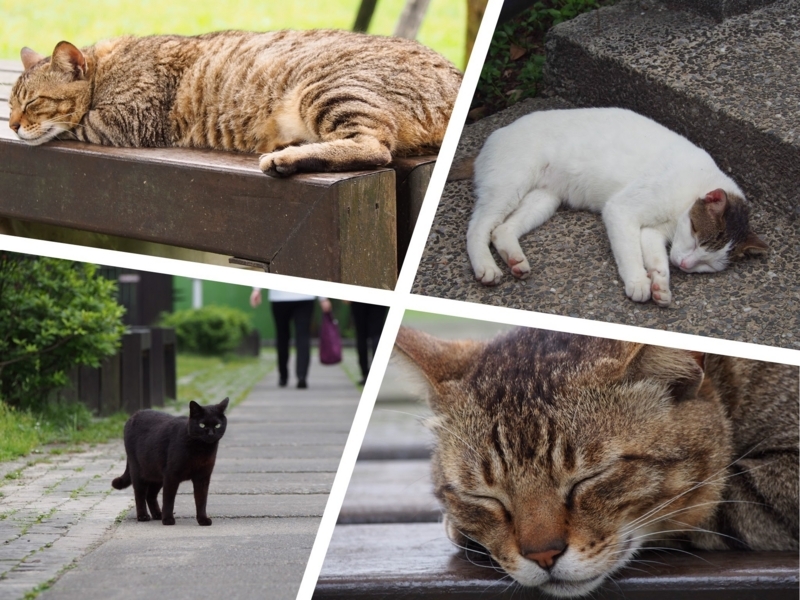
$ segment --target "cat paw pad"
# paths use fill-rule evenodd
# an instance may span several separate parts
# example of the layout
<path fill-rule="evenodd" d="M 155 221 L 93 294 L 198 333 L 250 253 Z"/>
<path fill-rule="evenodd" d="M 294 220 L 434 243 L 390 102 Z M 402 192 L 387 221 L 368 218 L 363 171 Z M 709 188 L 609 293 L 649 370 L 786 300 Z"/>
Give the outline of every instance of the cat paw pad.
<path fill-rule="evenodd" d="M 168 516 L 170 517 L 163 517 L 162 520 L 162 524 L 165 525 L 175 525 L 175 520 L 173 516 Z"/>
<path fill-rule="evenodd" d="M 520 259 L 514 258 L 509 258 L 508 263 L 513 276 L 519 279 L 527 279 L 531 273 L 531 269 L 528 261 L 524 258 Z"/>
<path fill-rule="evenodd" d="M 651 288 L 651 296 L 654 303 L 661 307 L 668 307 L 671 303 L 671 293 L 669 289 L 669 284 L 668 279 L 662 272 L 654 270 L 648 273 L 648 274 L 652 281 Z"/>
<path fill-rule="evenodd" d="M 208 526 L 212 525 L 212 521 L 210 518 L 206 517 L 197 517 L 197 521 L 199 525 L 204 526 Z"/>

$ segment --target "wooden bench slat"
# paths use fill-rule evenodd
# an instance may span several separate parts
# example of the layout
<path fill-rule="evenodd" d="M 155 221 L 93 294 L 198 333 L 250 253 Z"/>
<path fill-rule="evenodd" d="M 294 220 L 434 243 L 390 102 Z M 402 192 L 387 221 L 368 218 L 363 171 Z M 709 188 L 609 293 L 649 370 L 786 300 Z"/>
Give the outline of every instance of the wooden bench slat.
<path fill-rule="evenodd" d="M 424 459 L 429 457 L 434 435 L 420 422 L 431 414 L 429 409 L 422 403 L 409 402 L 401 403 L 386 403 L 382 402 L 375 405 L 359 455 L 359 460 L 416 459 Z"/>
<path fill-rule="evenodd" d="M 398 525 L 338 525 L 335 529 L 314 595 L 315 600 L 368 597 L 397 598 L 469 598 L 547 598 L 535 590 L 522 590 L 473 553 L 468 558 L 447 540 L 441 524 L 402 524 Z M 797 599 L 798 585 L 798 558 L 796 553 L 697 552 L 696 556 L 659 552 L 644 554 L 642 558 L 664 564 L 638 563 L 620 573 L 591 597 L 600 599 L 663 600 L 678 598 L 692 600 L 750 600 L 767 597 L 771 600 Z"/>
<path fill-rule="evenodd" d="M 9 90 L 12 85 L 19 77 L 20 73 L 0 69 L 0 85 L 4 86 L 8 86 Z"/>
<path fill-rule="evenodd" d="M 269 178 L 258 170 L 256 156 L 216 151 L 112 148 L 74 142 L 54 142 L 32 148 L 13 138 L 10 129 L 0 127 L 0 216 L 10 217 L 215 252 L 269 263 L 270 272 L 391 289 L 396 281 L 396 217 L 394 171 L 387 169 L 354 173 L 307 174 L 285 179 Z"/>
<path fill-rule="evenodd" d="M 355 466 L 337 522 L 351 524 L 376 523 L 435 522 L 441 521 L 441 510 L 432 490 L 429 460 L 390 460 L 388 461 L 358 461 Z"/>
<path fill-rule="evenodd" d="M 0 70 L 16 72 L 18 74 L 22 72 L 22 67 L 20 59 L 0 59 Z"/>

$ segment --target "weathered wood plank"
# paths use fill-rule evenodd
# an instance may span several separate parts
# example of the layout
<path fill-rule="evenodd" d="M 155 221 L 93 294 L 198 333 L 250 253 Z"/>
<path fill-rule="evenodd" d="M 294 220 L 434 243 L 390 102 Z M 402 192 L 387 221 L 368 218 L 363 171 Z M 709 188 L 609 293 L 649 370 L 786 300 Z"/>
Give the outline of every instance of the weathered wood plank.
<path fill-rule="evenodd" d="M 4 70 L 0 69 L 0 84 L 10 86 L 16 81 L 20 74 L 18 71 L 12 71 Z"/>
<path fill-rule="evenodd" d="M 344 524 L 436 522 L 441 521 L 441 510 L 432 490 L 429 460 L 388 460 L 386 461 L 357 461 L 348 488 L 346 496 L 340 512 L 338 522 Z"/>
<path fill-rule="evenodd" d="M 398 265 L 402 266 L 416 223 L 435 164 L 436 156 L 428 156 L 399 158 L 394 160 L 391 166 L 396 172 L 397 222 L 398 256 Z"/>
<path fill-rule="evenodd" d="M 270 272 L 391 289 L 396 279 L 394 172 L 389 169 L 351 173 L 306 174 L 284 179 L 270 178 L 259 172 L 255 155 L 200 150 L 111 148 L 75 142 L 53 142 L 34 148 L 19 142 L 8 128 L 0 127 L 0 216 L 45 223 L 237 256 L 270 264 Z"/>
<path fill-rule="evenodd" d="M 0 59 L 0 70 L 16 72 L 18 74 L 22 71 L 22 67 L 21 63 L 19 59 Z"/>
<path fill-rule="evenodd" d="M 534 590 L 523 590 L 473 552 L 468 557 L 447 540 L 441 524 L 338 525 L 335 530 L 314 596 L 315 600 L 374 597 L 387 598 L 514 598 L 543 599 L 547 597 Z M 660 563 L 637 563 L 633 568 L 624 570 L 591 596 L 597 600 L 618 600 L 623 597 L 627 600 L 755 600 L 763 597 L 772 600 L 796 600 L 798 588 L 798 558 L 796 553 L 697 552 L 695 556 L 660 552 L 656 554 L 645 553 L 642 558 Z"/>
<path fill-rule="evenodd" d="M 375 406 L 359 455 L 359 460 L 416 459 L 424 459 L 429 457 L 434 435 L 420 422 L 431 414 L 429 409 L 421 403 L 382 403 Z"/>

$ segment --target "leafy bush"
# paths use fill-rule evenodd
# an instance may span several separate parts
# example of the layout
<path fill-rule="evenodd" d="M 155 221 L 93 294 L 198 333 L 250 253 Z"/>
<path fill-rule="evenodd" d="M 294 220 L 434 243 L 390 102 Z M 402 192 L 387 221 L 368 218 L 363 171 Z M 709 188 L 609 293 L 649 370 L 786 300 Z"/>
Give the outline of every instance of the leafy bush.
<path fill-rule="evenodd" d="M 582 13 L 613 3 L 614 0 L 540 0 L 513 19 L 499 26 L 493 37 L 472 104 L 481 118 L 510 106 L 523 99 L 537 95 L 542 77 L 545 62 L 544 41 L 549 29 Z"/>
<path fill-rule="evenodd" d="M 43 407 L 50 391 L 66 384 L 68 372 L 77 365 L 99 366 L 101 359 L 116 352 L 124 328 L 121 319 L 125 309 L 116 302 L 116 283 L 98 276 L 95 265 L 3 252 L 0 256 L 0 399 L 12 405 L 26 407 Z"/>
<path fill-rule="evenodd" d="M 179 351 L 203 354 L 223 354 L 234 351 L 239 345 L 243 338 L 250 333 L 252 327 L 249 315 L 244 312 L 230 307 L 209 305 L 198 309 L 189 309 L 178 311 L 162 317 L 161 326 L 175 328 Z"/>

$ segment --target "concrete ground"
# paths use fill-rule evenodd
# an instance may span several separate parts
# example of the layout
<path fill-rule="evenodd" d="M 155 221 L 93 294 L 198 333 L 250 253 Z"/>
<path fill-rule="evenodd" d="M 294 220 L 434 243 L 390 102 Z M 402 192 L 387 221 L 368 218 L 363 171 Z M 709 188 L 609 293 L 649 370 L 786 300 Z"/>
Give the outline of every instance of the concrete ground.
<path fill-rule="evenodd" d="M 110 480 L 124 471 L 124 452 L 121 441 L 99 446 L 89 452 L 61 457 L 29 467 L 17 463 L 2 467 L 18 478 L 1 487 L 0 512 L 16 511 L 0 522 L 4 542 L 0 549 L 0 600 L 15 600 L 34 590 L 46 588 L 39 598 L 53 600 L 132 599 L 160 597 L 179 599 L 220 597 L 228 600 L 254 598 L 295 598 L 360 397 L 352 378 L 358 373 L 354 353 L 346 350 L 343 366 L 322 367 L 314 356 L 307 390 L 278 387 L 275 372 L 260 382 L 243 402 L 229 411 L 227 431 L 220 444 L 208 501 L 208 513 L 214 524 L 207 528 L 196 524 L 191 482 L 182 483 L 176 503 L 176 525 L 168 528 L 155 521 L 140 523 L 135 520 L 132 489 L 110 490 Z"/>
<path fill-rule="evenodd" d="M 712 274 L 686 274 L 674 268 L 670 277 L 674 303 L 666 310 L 651 303 L 634 303 L 626 298 L 600 217 L 593 213 L 562 210 L 542 226 L 521 238 L 521 245 L 532 266 L 532 276 L 526 281 L 515 280 L 505 266 L 506 275 L 498 287 L 486 287 L 475 280 L 466 251 L 466 233 L 474 202 L 471 181 L 457 181 L 446 184 L 412 290 L 418 294 L 680 332 L 711 337 L 791 348 L 800 348 L 800 239 L 800 221 L 770 206 L 753 206 L 752 227 L 771 247 L 769 257 L 736 260 L 724 271 Z M 465 128 L 455 158 L 476 155 L 489 133 L 532 111 L 571 107 L 567 102 L 558 98 L 527 100 Z M 502 261 L 495 252 L 495 260 L 502 266 Z"/>

